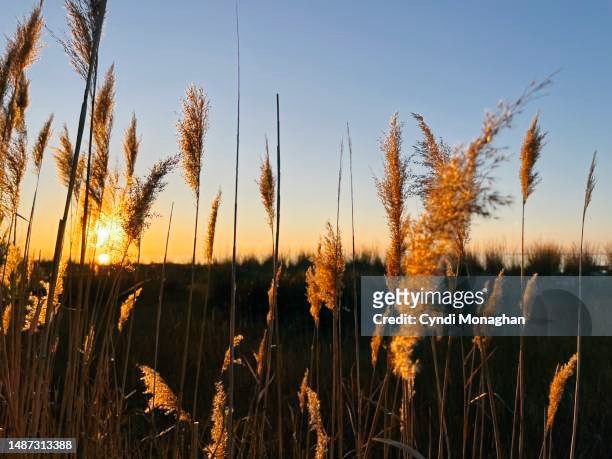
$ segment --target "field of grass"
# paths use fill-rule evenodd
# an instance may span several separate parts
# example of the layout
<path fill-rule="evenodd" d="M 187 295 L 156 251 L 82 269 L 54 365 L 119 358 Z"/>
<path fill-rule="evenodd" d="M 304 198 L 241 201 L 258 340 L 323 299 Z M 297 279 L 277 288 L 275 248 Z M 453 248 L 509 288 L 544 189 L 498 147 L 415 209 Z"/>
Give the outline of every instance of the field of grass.
<path fill-rule="evenodd" d="M 497 191 L 493 172 L 505 156 L 494 142 L 552 81 L 530 83 L 522 94 L 487 114 L 471 141 L 454 149 L 437 137 L 421 115 L 412 114 L 421 135 L 409 154 L 398 113 L 392 115 L 379 148 L 383 174 L 374 179 L 386 220 L 388 248 L 382 257 L 355 250 L 355 226 L 339 228 L 341 182 L 350 180 L 351 216 L 361 210 L 353 205 L 353 156 L 349 124 L 341 154 L 335 212 L 309 255 L 285 258 L 280 231 L 282 193 L 279 95 L 276 99 L 277 133 L 261 162 L 258 183 L 262 205 L 261 218 L 270 226 L 270 254 L 263 260 L 249 257 L 236 249 L 240 123 L 236 133 L 235 190 L 217 194 L 209 207 L 199 199 L 210 107 L 208 95 L 195 84 L 187 87 L 176 124 L 179 154 L 158 161 L 143 178 L 134 174 L 140 143 L 136 116 L 124 132 L 122 168 L 108 165 L 115 107 L 115 68 L 98 69 L 98 48 L 106 13 L 106 0 L 66 0 L 67 35 L 61 42 L 83 85 L 78 127 L 58 129 L 52 115 L 36 136 L 28 135 L 27 110 L 30 105 L 27 70 L 40 53 L 41 7 L 37 7 L 17 25 L 0 59 L 0 265 L 0 437 L 76 437 L 79 457 L 376 457 L 451 458 L 612 457 L 612 402 L 606 394 L 612 382 L 612 339 L 588 337 L 360 337 L 359 328 L 359 276 L 466 276 L 484 274 L 521 276 L 525 282 L 524 302 L 537 275 L 609 276 L 612 270 L 612 250 L 588 245 L 587 215 L 596 184 L 596 154 L 584 170 L 585 186 L 579 245 L 563 248 L 552 242 L 525 246 L 525 209 L 541 178 L 537 163 L 547 138 L 537 114 L 525 131 L 517 174 L 521 189 L 522 221 L 520 253 L 508 254 L 504 246 L 492 246 L 478 254 L 471 249 L 470 230 L 474 218 L 491 218 L 511 200 Z M 195 205 L 191 263 L 169 263 L 168 240 L 173 230 L 170 212 L 165 245 L 160 243 L 160 263 L 140 263 L 140 244 L 153 216 L 154 200 L 163 192 L 172 170 L 180 168 Z M 53 258 L 41 261 L 29 239 L 36 220 L 36 192 L 24 217 L 21 187 L 29 164 L 38 178 L 53 130 L 60 136 L 54 154 L 59 179 L 67 193 L 56 198 L 65 204 L 57 233 L 52 232 Z M 216 217 L 220 205 L 234 209 L 233 254 L 227 261 L 215 256 Z M 407 215 L 407 198 L 419 200 L 419 214 Z M 27 225 L 24 238 L 17 238 L 17 223 Z M 197 227 L 205 212 L 208 225 Z"/>

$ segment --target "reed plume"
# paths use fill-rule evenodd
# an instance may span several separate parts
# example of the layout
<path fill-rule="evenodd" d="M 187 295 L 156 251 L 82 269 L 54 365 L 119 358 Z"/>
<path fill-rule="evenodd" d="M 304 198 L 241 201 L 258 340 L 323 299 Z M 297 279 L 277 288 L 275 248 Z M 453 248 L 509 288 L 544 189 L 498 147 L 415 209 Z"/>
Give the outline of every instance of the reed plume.
<path fill-rule="evenodd" d="M 307 406 L 308 412 L 308 419 L 309 429 L 316 433 L 316 444 L 314 457 L 317 459 L 322 459 L 326 457 L 327 451 L 327 445 L 329 440 L 322 421 L 319 397 L 317 393 L 308 386 L 308 368 L 304 374 L 298 395 L 299 405 L 302 412 Z"/>
<path fill-rule="evenodd" d="M 274 321 L 275 317 L 275 300 L 274 296 L 277 292 L 280 279 L 282 272 L 282 265 L 279 265 L 275 275 L 272 279 L 267 293 L 268 297 L 268 301 L 269 307 L 266 320 L 269 327 L 271 327 Z"/>
<path fill-rule="evenodd" d="M 216 228 L 219 207 L 221 202 L 221 198 L 222 194 L 220 188 L 212 201 L 207 230 L 205 249 L 205 257 L 208 264 L 212 264 L 213 260 L 213 252 Z"/>
<path fill-rule="evenodd" d="M 98 90 L 93 113 L 93 137 L 95 149 L 92 166 L 91 173 L 90 194 L 99 209 L 102 205 L 107 177 L 109 172 L 108 165 L 110 153 L 110 141 L 114 118 L 115 94 L 115 85 L 114 64 L 107 71 L 102 87 Z"/>
<path fill-rule="evenodd" d="M 526 321 L 530 318 L 532 306 L 535 299 L 537 286 L 537 282 L 538 274 L 536 273 L 529 278 L 522 295 L 521 308 Z"/>
<path fill-rule="evenodd" d="M 405 336 L 394 336 L 390 344 L 390 353 L 393 373 L 404 381 L 413 384 L 418 369 L 419 363 L 418 359 L 414 359 L 413 356 L 414 348 L 421 338 Z"/>
<path fill-rule="evenodd" d="M 405 241 L 406 237 L 408 220 L 405 214 L 405 204 L 408 194 L 408 181 L 410 176 L 408 160 L 401 153 L 402 141 L 402 124 L 398 118 L 398 113 L 394 113 L 390 119 L 388 131 L 380 146 L 384 156 L 384 172 L 382 180 L 375 178 L 375 182 L 379 196 L 385 209 L 390 236 L 390 245 L 387 251 L 386 264 L 386 276 L 401 276 L 401 268 L 406 249 Z"/>
<path fill-rule="evenodd" d="M 67 12 L 67 24 L 70 32 L 69 37 L 59 40 L 69 58 L 70 62 L 74 69 L 84 80 L 88 80 L 88 75 L 92 67 L 96 64 L 97 58 L 97 41 L 99 37 L 106 10 L 106 1 L 102 0 L 67 0 L 65 3 L 65 8 Z"/>
<path fill-rule="evenodd" d="M 64 123 L 62 134 L 61 132 L 59 140 L 60 146 L 52 148 L 55 151 L 54 158 L 59 179 L 61 184 L 67 188 L 70 187 L 73 156 L 72 152 L 73 148 L 70 140 L 67 126 Z M 73 198 L 77 200 L 79 193 L 84 171 L 84 159 L 80 157 L 76 170 L 73 188 Z"/>
<path fill-rule="evenodd" d="M 28 17 L 18 21 L 16 29 L 12 37 L 8 38 L 4 53 L 0 59 L 0 105 L 3 103 L 6 93 L 12 89 L 16 89 L 24 72 L 37 58 L 41 47 L 40 40 L 41 31 L 44 23 L 41 13 L 42 9 L 40 5 L 34 8 Z"/>
<path fill-rule="evenodd" d="M 122 224 L 123 230 L 127 236 L 129 241 L 135 241 L 149 225 L 149 221 L 152 216 L 152 206 L 157 196 L 166 186 L 165 178 L 174 168 L 178 161 L 178 157 L 171 157 L 164 160 L 158 161 L 150 170 L 147 176 L 142 180 L 136 178 L 133 185 L 129 191 L 122 210 L 123 219 Z"/>
<path fill-rule="evenodd" d="M 210 104 L 202 88 L 199 88 L 194 85 L 191 85 L 187 88 L 185 98 L 181 100 L 182 108 L 182 116 L 177 124 L 178 138 L 183 169 L 184 176 L 187 183 L 197 197 L 199 195 L 201 170 L 204 151 L 204 139 L 208 129 L 209 113 Z"/>
<path fill-rule="evenodd" d="M 373 336 L 370 343 L 371 351 L 371 361 L 372 367 L 376 367 L 377 361 L 378 361 L 379 351 L 383 341 L 382 336 L 378 335 L 374 335 L 376 336 Z"/>
<path fill-rule="evenodd" d="M 130 184 L 134 175 L 135 164 L 137 157 L 141 140 L 137 135 L 137 120 L 135 114 L 132 114 L 132 116 L 129 127 L 125 131 L 123 143 L 123 149 L 125 164 L 125 172 L 126 182 Z"/>
<path fill-rule="evenodd" d="M 538 123 L 540 115 L 536 115 L 533 119 L 525 135 L 521 149 L 520 156 L 520 173 L 519 173 L 523 203 L 525 203 L 534 190 L 536 185 L 541 181 L 538 172 L 534 171 L 535 164 L 539 158 L 545 141 L 546 133 L 542 132 Z"/>
<path fill-rule="evenodd" d="M 72 146 L 69 135 L 68 129 L 66 124 L 64 124 L 62 133 L 60 135 L 59 141 L 60 145 L 58 147 L 54 147 L 53 150 L 55 151 L 54 158 L 56 165 L 58 176 L 61 184 L 67 187 L 70 181 L 70 174 L 72 166 Z"/>
<path fill-rule="evenodd" d="M 205 450 L 205 454 L 209 458 L 221 459 L 227 457 L 227 448 L 229 437 L 225 424 L 228 415 L 227 398 L 223 385 L 220 381 L 215 383 L 215 395 L 213 399 L 211 418 L 212 423 L 211 430 L 211 442 Z"/>
<path fill-rule="evenodd" d="M 13 220 L 13 225 L 16 225 L 16 221 L 20 197 L 21 188 L 21 184 L 24 177 L 27 166 L 27 161 L 28 157 L 27 150 L 27 134 L 25 130 L 20 130 L 16 138 L 14 138 L 5 158 L 3 167 L 4 171 L 4 180 L 2 186 Z"/>
<path fill-rule="evenodd" d="M 545 434 L 549 432 L 554 423 L 555 417 L 567 383 L 569 379 L 574 373 L 576 366 L 577 358 L 577 354 L 573 354 L 567 363 L 557 368 L 550 384 L 549 395 L 549 401 L 547 409 L 545 428 Z"/>
<path fill-rule="evenodd" d="M 414 113 L 412 115 L 415 119 L 423 135 L 423 139 L 417 142 L 414 147 L 415 157 L 414 163 L 424 168 L 424 172 L 419 174 L 416 173 L 411 177 L 413 182 L 409 188 L 411 194 L 424 198 L 429 194 L 438 174 L 441 170 L 448 162 L 451 156 L 451 148 L 442 139 L 436 140 L 434 134 L 422 115 Z"/>
<path fill-rule="evenodd" d="M 178 399 L 166 382 L 156 371 L 145 365 L 137 365 L 142 374 L 141 380 L 145 386 L 144 395 L 152 395 L 148 400 L 147 408 L 145 410 L 146 414 L 156 409 L 161 411 L 166 415 L 175 415 L 180 422 L 188 422 L 191 416 L 186 411 L 182 410 L 178 402 Z"/>
<path fill-rule="evenodd" d="M 15 151 L 10 151 L 16 147 L 15 142 L 19 143 L 25 132 L 24 112 L 29 102 L 29 82 L 25 75 L 26 70 L 37 58 L 40 48 L 40 36 L 43 23 L 41 12 L 41 5 L 33 9 L 29 16 L 17 22 L 17 27 L 12 37 L 8 37 L 5 50 L 0 59 L 0 162 L 4 164 L 8 161 L 15 161 Z M 12 213 L 14 197 L 16 176 L 7 176 L 7 172 L 3 166 L 0 170 L 0 224 L 8 212 L 6 207 Z M 18 129 L 17 138 L 12 140 L 14 129 Z M 7 200 L 9 206 L 4 206 Z M 3 296 L 0 292 L 0 301 Z M 6 198 L 5 193 L 10 194 Z"/>
<path fill-rule="evenodd" d="M 270 162 L 268 145 L 268 141 L 266 137 L 265 144 L 265 155 L 260 166 L 260 176 L 257 183 L 259 187 L 260 195 L 261 200 L 266 212 L 268 224 L 272 232 L 272 236 L 274 233 L 273 226 L 274 222 L 275 208 L 275 179 Z"/>
<path fill-rule="evenodd" d="M 574 395 L 574 399 L 570 453 L 570 459 L 574 459 L 577 446 L 576 442 L 579 407 L 579 394 L 581 375 L 581 360 L 582 355 L 581 348 L 582 323 L 581 322 L 582 307 L 580 303 L 578 306 L 578 322 L 576 342 L 576 377 Z M 582 300 L 582 272 L 585 224 L 587 211 L 592 199 L 592 195 L 596 184 L 595 172 L 597 161 L 597 152 L 595 151 L 592 157 L 587 178 L 581 222 L 580 251 L 579 257 L 578 294 L 580 300 Z"/>
<path fill-rule="evenodd" d="M 264 329 L 264 333 L 259 345 L 257 353 L 254 353 L 255 360 L 257 365 L 256 367 L 256 371 L 258 378 L 262 379 L 261 378 L 263 374 L 264 365 L 265 351 L 267 347 L 268 333 L 267 329 Z"/>
<path fill-rule="evenodd" d="M 223 374 L 229 367 L 231 358 L 230 355 L 230 351 L 229 347 L 226 351 L 221 371 Z M 244 336 L 239 334 L 234 337 L 233 341 L 233 345 L 234 349 L 244 340 Z M 234 364 L 241 365 L 243 361 L 239 358 L 234 358 Z"/>
<path fill-rule="evenodd" d="M 307 273 L 307 294 L 309 301 L 313 301 L 316 306 L 311 303 L 311 313 L 318 324 L 318 311 L 321 305 L 325 305 L 328 309 L 332 311 L 337 308 L 338 294 L 342 287 L 342 277 L 345 269 L 345 265 L 341 241 L 339 233 L 335 231 L 329 222 L 327 221 L 325 234 L 321 237 L 317 251 L 311 259 L 312 264 Z"/>
<path fill-rule="evenodd" d="M 52 134 L 52 125 L 54 116 L 52 113 L 47 119 L 43 125 L 38 135 L 37 140 L 32 150 L 31 154 L 35 172 L 38 177 L 41 169 L 44 153 L 47 147 L 48 141 Z"/>
<path fill-rule="evenodd" d="M 120 307 L 120 315 L 118 320 L 117 327 L 118 331 L 121 332 L 125 324 L 129 319 L 136 302 L 142 291 L 142 286 L 128 296 L 122 303 Z"/>
<path fill-rule="evenodd" d="M 187 88 L 185 98 L 181 100 L 182 108 L 182 113 L 177 125 L 178 143 L 185 181 L 194 193 L 196 204 L 191 263 L 191 276 L 187 308 L 187 315 L 185 327 L 185 334 L 180 373 L 180 381 L 178 397 L 181 404 L 182 402 L 184 385 L 185 381 L 190 335 L 193 298 L 195 282 L 195 272 L 198 226 L 200 195 L 200 186 L 202 163 L 204 152 L 204 140 L 208 127 L 208 120 L 209 104 L 203 89 L 190 84 Z M 175 434 L 175 449 L 178 448 L 178 428 Z"/>

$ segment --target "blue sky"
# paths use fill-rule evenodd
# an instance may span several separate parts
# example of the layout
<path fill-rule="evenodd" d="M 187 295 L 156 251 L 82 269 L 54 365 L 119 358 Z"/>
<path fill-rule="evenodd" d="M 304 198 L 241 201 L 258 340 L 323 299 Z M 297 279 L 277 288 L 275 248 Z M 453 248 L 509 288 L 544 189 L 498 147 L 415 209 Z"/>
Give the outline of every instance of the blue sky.
<path fill-rule="evenodd" d="M 600 244 L 611 240 L 612 214 L 608 198 L 612 193 L 611 170 L 612 70 L 612 1 L 581 2 L 412 2 L 318 1 L 302 2 L 243 1 L 239 3 L 242 86 L 241 151 L 239 202 L 239 247 L 242 252 L 264 253 L 270 245 L 255 182 L 266 133 L 275 147 L 275 93 L 281 93 L 282 192 L 281 243 L 290 254 L 314 248 L 327 219 L 334 218 L 339 146 L 348 120 L 353 138 L 357 239 L 361 247 L 383 250 L 386 244 L 384 215 L 371 178 L 382 170 L 378 142 L 391 114 L 398 110 L 405 123 L 404 147 L 407 154 L 419 135 L 409 113 L 422 112 L 436 134 L 455 146 L 476 136 L 484 113 L 502 99 L 517 97 L 528 83 L 559 70 L 553 85 L 517 119 L 512 129 L 498 139 L 511 158 L 497 171 L 499 190 L 519 197 L 517 150 L 531 117 L 540 110 L 543 129 L 548 130 L 548 141 L 538 167 L 543 179 L 527 206 L 527 235 L 529 241 L 550 240 L 567 243 L 577 240 L 586 173 L 593 150 L 599 150 L 598 182 L 587 224 L 587 239 Z M 220 185 L 225 194 L 220 216 L 218 254 L 226 254 L 230 247 L 236 116 L 236 47 L 234 3 L 217 1 L 109 1 L 107 22 L 100 52 L 103 71 L 114 61 L 117 75 L 117 103 L 112 147 L 118 162 L 121 158 L 121 138 L 133 110 L 138 116 L 142 145 L 136 172 L 143 173 L 155 160 L 177 151 L 175 126 L 185 85 L 192 82 L 202 85 L 213 103 L 203 177 L 204 222 L 210 200 Z M 38 62 L 30 69 L 31 105 L 27 118 L 33 137 L 49 112 L 56 113 L 56 134 L 64 121 L 75 134 L 83 84 L 70 67 L 61 48 L 45 30 L 45 47 Z M 175 173 L 156 207 L 158 215 L 145 239 L 145 258 L 157 258 L 170 204 L 174 200 L 176 223 L 171 244 L 172 257 L 180 261 L 188 256 L 194 206 L 180 173 Z M 34 233 L 34 244 L 48 254 L 61 210 L 62 193 L 49 154 L 43 168 L 43 189 L 38 218 L 47 222 Z M 512 250 L 520 237 L 520 207 L 516 204 L 500 211 L 496 220 L 474 222 L 473 241 L 478 245 L 504 240 Z M 0 20 L 0 31 L 7 35 L 13 32 L 16 18 L 26 14 L 35 2 L 4 0 Z M 43 8 L 48 28 L 60 36 L 65 30 L 63 1 L 48 0 Z M 348 237 L 350 211 L 347 186 L 343 187 L 341 223 Z M 31 175 L 24 184 L 23 205 L 28 207 L 33 183 Z M 412 215 L 418 213 L 418 202 L 409 203 Z"/>

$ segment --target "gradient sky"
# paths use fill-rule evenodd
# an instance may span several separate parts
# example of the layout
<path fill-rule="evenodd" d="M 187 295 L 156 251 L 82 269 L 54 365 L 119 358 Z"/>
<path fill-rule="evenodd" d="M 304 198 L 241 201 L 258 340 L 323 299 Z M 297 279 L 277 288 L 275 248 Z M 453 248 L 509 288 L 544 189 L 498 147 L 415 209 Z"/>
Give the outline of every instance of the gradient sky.
<path fill-rule="evenodd" d="M 384 215 L 371 178 L 383 168 L 378 142 L 394 110 L 405 122 L 404 148 L 407 154 L 419 136 L 410 112 L 422 112 L 436 134 L 455 146 L 478 135 L 483 114 L 500 100 L 518 96 L 529 82 L 560 70 L 552 86 L 517 119 L 512 130 L 500 137 L 497 145 L 507 147 L 510 160 L 497 171 L 499 190 L 519 197 L 517 152 L 529 120 L 538 110 L 549 139 L 537 167 L 543 179 L 527 206 L 527 241 L 552 240 L 567 244 L 578 239 L 581 209 L 588 165 L 593 151 L 599 150 L 598 181 L 587 223 L 586 238 L 598 244 L 612 241 L 611 183 L 612 57 L 612 1 L 579 2 L 559 1 L 483 2 L 330 1 L 285 2 L 241 1 L 240 6 L 242 97 L 239 205 L 239 253 L 265 253 L 271 248 L 256 182 L 266 134 L 275 148 L 275 93 L 280 92 L 282 165 L 281 250 L 291 254 L 314 249 L 327 219 L 334 219 L 340 143 L 348 120 L 353 138 L 357 242 L 360 247 L 383 251 L 387 242 Z M 107 21 L 100 51 L 101 71 L 114 62 L 117 76 L 117 98 L 111 162 L 122 161 L 121 140 L 133 110 L 137 114 L 142 141 L 136 171 L 143 175 L 155 160 L 177 151 L 175 126 L 185 85 L 192 82 L 202 85 L 213 103 L 203 169 L 201 226 L 204 230 L 210 201 L 220 186 L 225 194 L 219 217 L 217 255 L 227 255 L 231 249 L 231 236 L 236 115 L 236 48 L 234 2 L 224 1 L 109 1 Z M 56 135 L 64 121 L 75 135 L 83 87 L 60 47 L 46 30 L 41 58 L 30 70 L 31 103 L 27 116 L 32 139 L 46 116 L 54 111 Z M 195 205 L 179 171 L 174 173 L 154 209 L 159 214 L 144 237 L 143 259 L 160 259 L 171 201 L 175 203 L 175 218 L 170 247 L 171 259 L 185 260 L 189 257 Z M 46 153 L 32 245 L 50 255 L 65 194 L 57 180 L 50 152 Z M 515 204 L 498 212 L 498 220 L 475 220 L 472 236 L 475 245 L 504 241 L 513 251 L 520 238 L 520 207 L 516 198 Z M 26 14 L 35 1 L 2 0 L 0 31 L 8 36 L 14 29 L 16 18 Z M 43 8 L 48 28 L 58 35 L 65 33 L 63 1 L 48 0 Z M 340 223 L 347 238 L 351 227 L 348 180 L 344 181 Z M 29 208 L 34 183 L 30 172 L 23 186 L 22 209 Z M 417 202 L 409 203 L 412 215 L 418 212 Z"/>

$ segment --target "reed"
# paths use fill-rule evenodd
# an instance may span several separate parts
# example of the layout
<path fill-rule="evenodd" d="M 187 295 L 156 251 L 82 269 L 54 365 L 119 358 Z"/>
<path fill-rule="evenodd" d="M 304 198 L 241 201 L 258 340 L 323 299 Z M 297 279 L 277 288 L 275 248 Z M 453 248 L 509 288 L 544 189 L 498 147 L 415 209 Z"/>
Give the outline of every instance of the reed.
<path fill-rule="evenodd" d="M 184 343 L 180 371 L 180 382 L 178 396 L 179 400 L 182 404 L 190 337 L 192 308 L 195 280 L 197 241 L 198 224 L 200 197 L 200 185 L 205 136 L 208 129 L 209 115 L 209 102 L 202 88 L 192 85 L 187 88 L 185 97 L 182 101 L 182 115 L 177 124 L 178 141 L 184 178 L 187 184 L 194 194 L 196 207 L 191 262 L 191 276 L 188 301 Z M 178 423 L 175 438 L 175 455 L 178 454 Z"/>
<path fill-rule="evenodd" d="M 572 423 L 572 430 L 570 452 L 569 458 L 574 459 L 577 447 L 577 432 L 578 426 L 579 404 L 581 369 L 581 344 L 582 324 L 581 320 L 582 308 L 580 304 L 578 306 L 578 318 L 576 344 L 576 378 L 574 392 L 574 399 Z M 582 301 L 582 268 L 585 224 L 587 211 L 592 199 L 592 195 L 596 184 L 595 172 L 597 161 L 597 152 L 594 152 L 592 158 L 588 173 L 585 190 L 581 224 L 579 264 L 579 281 L 578 296 Z"/>

